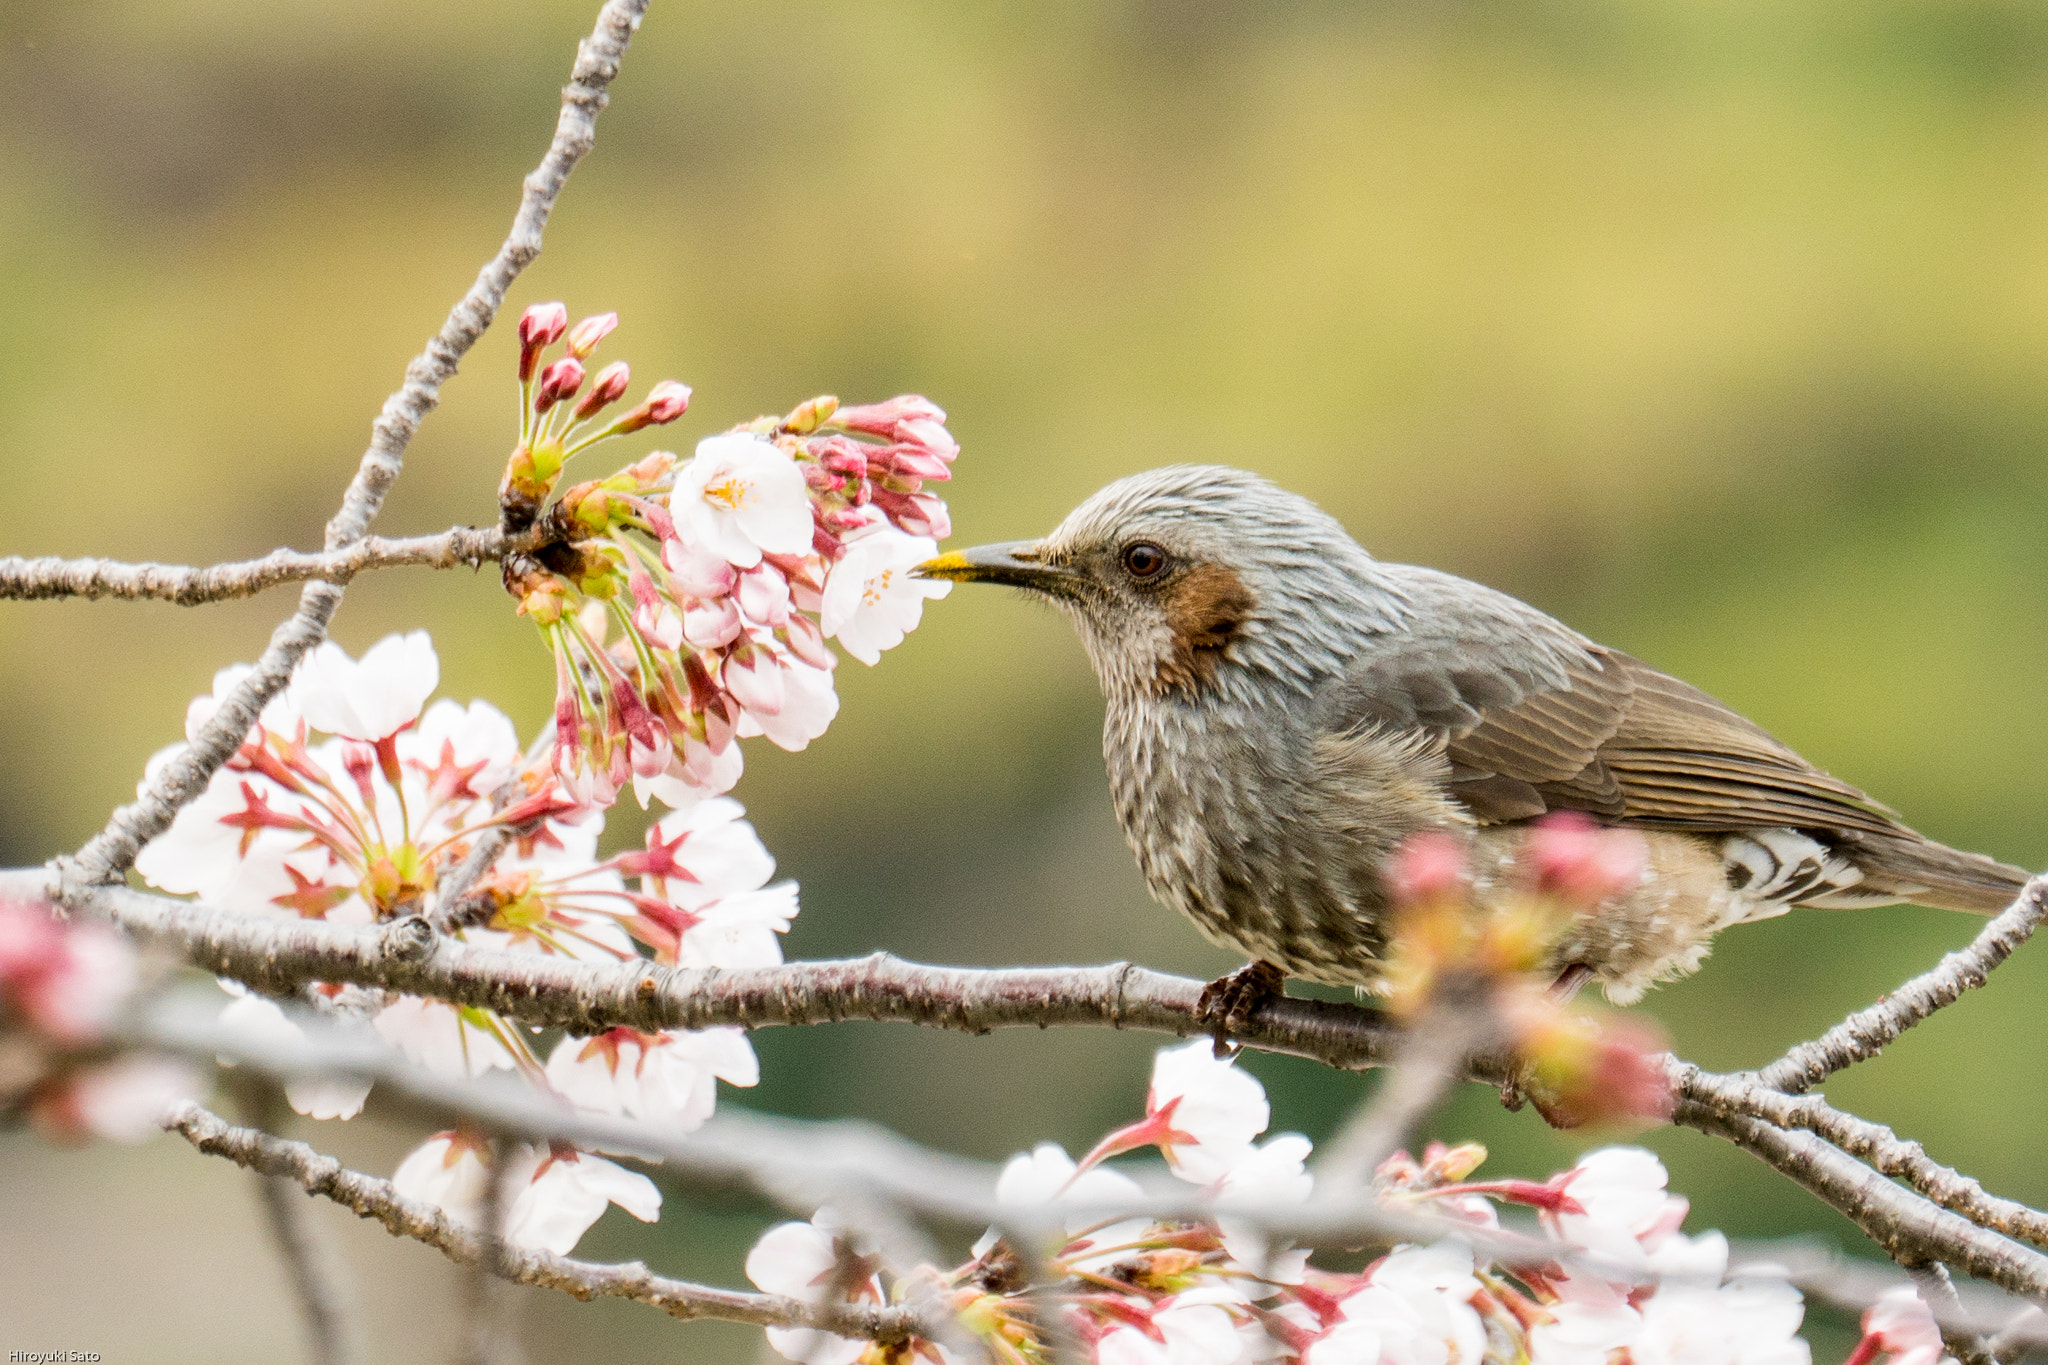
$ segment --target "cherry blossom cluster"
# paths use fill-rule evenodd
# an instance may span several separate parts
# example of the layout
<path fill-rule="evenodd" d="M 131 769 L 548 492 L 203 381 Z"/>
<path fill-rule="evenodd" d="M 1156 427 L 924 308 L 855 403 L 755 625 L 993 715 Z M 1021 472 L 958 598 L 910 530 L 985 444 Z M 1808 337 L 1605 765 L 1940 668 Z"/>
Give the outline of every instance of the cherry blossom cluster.
<path fill-rule="evenodd" d="M 1952 1365 L 1936 1321 L 1922 1296 L 1909 1284 L 1889 1290 L 1863 1313 L 1861 1338 L 1844 1365 L 1852 1365 Z"/>
<path fill-rule="evenodd" d="M 1665 1040 L 1648 1022 L 1634 1016 L 1598 1016 L 1568 1008 L 1582 980 L 1578 969 L 1544 976 L 1544 964 L 1575 924 L 1597 915 L 1610 898 L 1640 883 L 1647 850 L 1635 831 L 1603 828 L 1577 813 L 1561 813 L 1534 823 L 1508 866 L 1491 872 L 1481 887 L 1462 845 L 1449 834 L 1430 833 L 1413 837 L 1398 850 L 1392 864 L 1393 910 L 1386 993 L 1388 1010 L 1413 1025 L 1438 1005 L 1486 1020 L 1491 1037 L 1483 1040 L 1515 1054 L 1525 1063 L 1521 1088 L 1555 1127 L 1572 1127 L 1594 1122 L 1668 1120 L 1673 1100 L 1662 1064 Z"/>
<path fill-rule="evenodd" d="M 95 1135 L 130 1141 L 154 1131 L 154 1118 L 163 1105 L 190 1089 L 189 1067 L 150 1055 L 109 1055 L 108 1032 L 129 1001 L 137 982 L 136 953 L 125 938 L 103 925 L 59 919 L 48 904 L 0 899 L 0 1118 L 23 1113 L 53 1137 L 72 1139 Z"/>
<path fill-rule="evenodd" d="M 611 313 L 569 326 L 561 303 L 530 307 L 520 322 L 521 433 L 500 490 L 508 527 L 541 524 L 557 537 L 545 550 L 505 562 L 505 585 L 546 637 L 558 669 L 554 762 L 567 790 L 586 805 L 607 806 L 630 782 L 643 806 L 652 795 L 674 806 L 692 794 L 727 792 L 741 774 L 737 739 L 756 734 L 796 751 L 824 732 L 838 709 L 829 639 L 871 666 L 919 622 L 924 600 L 943 596 L 951 585 L 910 576 L 951 529 L 944 503 L 926 485 L 948 479 L 958 450 L 939 408 L 919 396 L 848 408 L 827 396 L 701 440 L 688 462 L 659 451 L 608 477 L 555 490 L 567 459 L 595 443 L 682 415 L 690 391 L 670 381 L 622 418 L 600 426 L 601 414 L 629 384 L 623 361 L 586 376 L 583 362 L 618 322 Z M 542 363 L 557 340 L 567 347 L 563 358 Z"/>
<path fill-rule="evenodd" d="M 1390 1204 L 1491 1232 L 1500 1229 L 1500 1204 L 1534 1210 L 1541 1230 L 1567 1253 L 1536 1264 L 1491 1264 L 1455 1233 L 1429 1245 L 1401 1246 L 1356 1273 L 1320 1269 L 1300 1250 L 1270 1243 L 1248 1214 L 1307 1203 L 1314 1195 L 1307 1138 L 1285 1133 L 1259 1141 L 1271 1117 L 1262 1086 L 1201 1042 L 1158 1053 L 1143 1119 L 1109 1135 L 1078 1162 L 1051 1142 L 1010 1160 L 999 1179 L 1000 1203 L 1062 1219 L 1067 1239 L 1038 1274 L 993 1230 L 955 1270 L 892 1268 L 831 1210 L 769 1229 L 748 1255 L 746 1273 L 762 1289 L 816 1302 L 938 1301 L 951 1308 L 959 1328 L 1005 1365 L 1032 1365 L 1052 1358 L 1054 1332 L 1097 1365 L 1465 1365 L 1502 1361 L 1557 1365 L 1807 1365 L 1800 1296 L 1775 1266 L 1730 1267 L 1722 1234 L 1684 1235 L 1687 1201 L 1668 1192 L 1665 1169 L 1650 1152 L 1625 1146 L 1599 1149 L 1545 1182 L 1471 1180 L 1486 1153 L 1475 1145 L 1430 1148 L 1420 1161 L 1398 1152 L 1375 1174 L 1374 1191 Z M 1143 1147 L 1157 1148 L 1174 1174 L 1214 1198 L 1213 1219 L 1177 1221 L 1092 1216 L 1088 1211 L 1143 1204 L 1139 1183 L 1105 1159 Z M 891 1365 L 914 1356 L 949 1365 L 960 1355 L 938 1339 L 884 1346 L 807 1330 L 770 1329 L 773 1348 L 800 1365 Z"/>
<path fill-rule="evenodd" d="M 434 701 L 440 662 L 427 635 L 389 636 L 356 660 L 331 643 L 315 652 L 205 791 L 138 857 L 137 870 L 155 886 L 245 913 L 359 924 L 433 912 L 464 940 L 508 950 L 614 963 L 647 955 L 666 964 L 740 967 L 780 962 L 779 937 L 798 911 L 794 884 L 771 884 L 775 863 L 731 797 L 698 799 L 653 823 L 641 848 L 599 856 L 604 813 L 566 795 L 544 745 L 523 751 L 511 721 L 487 702 Z M 582 1110 L 649 1120 L 677 1133 L 699 1127 L 715 1109 L 717 1081 L 752 1086 L 759 1068 L 743 1032 L 729 1028 L 559 1038 L 545 1051 L 533 1033 L 489 1011 L 410 996 L 326 986 L 312 993 L 338 1019 L 359 1018 L 412 1062 L 454 1078 L 508 1070 Z M 609 1202 L 651 1221 L 661 1200 L 650 1180 L 591 1153 L 560 1147 L 504 1150 L 506 1233 L 516 1242 L 565 1254 Z M 400 1192 L 439 1204 L 458 1220 L 477 1217 L 490 1150 L 453 1132 L 436 1136 L 398 1168 Z M 349 1118 L 364 1105 L 366 1084 L 305 1078 L 286 1087 L 293 1107 L 316 1118 Z M 223 982 L 232 995 L 222 1023 L 259 1036 L 300 1031 L 280 1005 Z M 482 838 L 495 829 L 511 836 L 500 858 L 453 900 L 445 889 Z M 187 711 L 187 735 L 196 733 L 247 669 L 225 669 Z"/>

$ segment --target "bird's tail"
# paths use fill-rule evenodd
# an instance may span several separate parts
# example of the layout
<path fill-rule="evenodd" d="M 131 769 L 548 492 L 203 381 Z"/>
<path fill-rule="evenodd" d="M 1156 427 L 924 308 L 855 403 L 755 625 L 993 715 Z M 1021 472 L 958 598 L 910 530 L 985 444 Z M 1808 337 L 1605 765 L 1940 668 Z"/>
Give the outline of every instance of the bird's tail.
<path fill-rule="evenodd" d="M 1866 835 L 1847 853 L 1865 875 L 1858 888 L 1894 895 L 1897 900 L 1940 908 L 1992 915 L 2008 907 L 2031 878 L 2031 873 L 1982 855 L 1960 851 L 1918 836 L 1888 837 Z"/>

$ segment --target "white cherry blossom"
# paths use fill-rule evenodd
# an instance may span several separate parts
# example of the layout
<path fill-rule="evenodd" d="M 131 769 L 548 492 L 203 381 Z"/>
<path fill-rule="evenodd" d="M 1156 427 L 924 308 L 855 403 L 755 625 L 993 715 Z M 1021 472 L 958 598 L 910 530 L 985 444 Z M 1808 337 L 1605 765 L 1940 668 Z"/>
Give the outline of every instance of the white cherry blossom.
<path fill-rule="evenodd" d="M 732 565 L 746 569 L 760 562 L 763 553 L 804 554 L 811 548 L 813 522 L 809 495 L 802 472 L 788 454 L 766 438 L 749 432 L 710 436 L 699 442 L 693 459 L 677 470 L 669 507 L 680 539 L 722 557 Z"/>
<path fill-rule="evenodd" d="M 1202 1039 L 1157 1053 L 1147 1100 L 1147 1115 L 1166 1129 L 1158 1145 L 1175 1174 L 1199 1184 L 1208 1184 L 1226 1175 L 1270 1122 L 1270 1109 L 1261 1083 L 1230 1060 L 1216 1058 L 1210 1040 Z"/>
<path fill-rule="evenodd" d="M 751 710 L 744 711 L 738 733 L 743 736 L 762 734 L 779 747 L 792 752 L 801 751 L 811 741 L 824 733 L 838 712 L 839 702 L 830 673 L 792 658 L 781 662 L 779 680 L 782 690 L 781 702 L 774 714 L 758 714 Z"/>
<path fill-rule="evenodd" d="M 1110 1331 L 1096 1344 L 1097 1365 L 1236 1365 L 1249 1359 L 1246 1342 L 1230 1312 L 1221 1303 L 1204 1301 L 1204 1296 L 1185 1293 L 1165 1302 L 1149 1316 L 1152 1328 L 1159 1334 L 1158 1339 L 1138 1328 L 1125 1326 Z"/>
<path fill-rule="evenodd" d="M 747 1254 L 744 1273 L 760 1290 L 814 1304 L 826 1301 L 829 1287 L 841 1278 L 842 1258 L 849 1253 L 841 1244 L 843 1234 L 829 1210 L 823 1208 L 808 1222 L 785 1222 L 769 1228 Z M 806 1365 L 851 1365 L 867 1350 L 868 1342 L 815 1330 L 770 1328 L 765 1332 L 772 1347 L 785 1358 Z M 849 1287 L 851 1298 L 876 1302 L 883 1300 L 879 1283 L 871 1276 Z"/>
<path fill-rule="evenodd" d="M 1882 1358 L 1886 1365 L 1936 1365 L 1945 1355 L 1946 1348 L 1933 1315 L 1915 1288 L 1904 1284 L 1883 1294 L 1862 1316 L 1863 1338 L 1856 1351 L 1858 1359 Z"/>
<path fill-rule="evenodd" d="M 324 642 L 300 664 L 290 689 L 291 703 L 314 729 L 369 743 L 388 738 L 418 718 L 423 706 L 439 684 L 439 661 L 427 632 L 417 631 L 380 640 L 357 662 L 331 641 Z"/>
<path fill-rule="evenodd" d="M 660 1192 L 649 1179 L 590 1153 L 520 1144 L 506 1154 L 504 1237 L 511 1244 L 565 1256 L 611 1202 L 642 1222 L 657 1221 L 661 1204 Z M 411 1153 L 393 1175 L 393 1186 L 402 1196 L 439 1206 L 452 1221 L 471 1227 L 480 1225 L 491 1174 L 477 1149 L 459 1134 L 442 1132 Z"/>
<path fill-rule="evenodd" d="M 376 1015 L 372 1026 L 410 1061 L 444 1076 L 476 1078 L 496 1069 L 516 1069 L 517 1061 L 498 1034 L 481 1025 L 474 1012 L 429 999 L 403 995 Z"/>
<path fill-rule="evenodd" d="M 288 1102 L 295 1111 L 316 1119 L 350 1119 L 361 1111 L 372 1084 L 367 1081 L 314 1077 L 296 1077 L 287 1081 L 284 1088 Z M 232 1035 L 259 1044 L 281 1040 L 293 1044 L 304 1040 L 304 1032 L 274 1001 L 248 993 L 239 993 L 239 997 L 224 1007 L 219 1018 L 220 1025 Z"/>
<path fill-rule="evenodd" d="M 836 638 L 851 656 L 870 666 L 879 662 L 881 652 L 896 646 L 919 624 L 924 601 L 945 597 L 953 585 L 949 581 L 916 579 L 909 570 L 937 553 L 937 543 L 928 537 L 909 536 L 886 526 L 849 543 L 843 557 L 831 568 L 823 589 L 820 622 L 824 635 Z"/>
<path fill-rule="evenodd" d="M 646 1034 L 620 1028 L 594 1038 L 565 1037 L 550 1056 L 545 1072 L 549 1081 L 562 1096 L 581 1108 L 647 1120 L 671 1132 L 690 1132 L 702 1126 L 715 1110 L 717 1080 L 744 1087 L 759 1083 L 759 1064 L 743 1031 L 734 1027 Z"/>
<path fill-rule="evenodd" d="M 524 1147 L 516 1151 L 507 1178 L 518 1191 L 506 1216 L 504 1234 L 507 1242 L 566 1256 L 611 1202 L 641 1222 L 657 1221 L 662 1201 L 658 1188 L 646 1177 L 591 1153 L 568 1150 L 553 1152 Z"/>
<path fill-rule="evenodd" d="M 204 1095 L 208 1087 L 195 1068 L 182 1060 L 139 1054 L 129 1054 L 80 1072 L 68 1083 L 61 1102 L 67 1124 L 108 1140 L 131 1143 L 146 1140 L 161 1131 L 159 1120 L 172 1104 Z"/>

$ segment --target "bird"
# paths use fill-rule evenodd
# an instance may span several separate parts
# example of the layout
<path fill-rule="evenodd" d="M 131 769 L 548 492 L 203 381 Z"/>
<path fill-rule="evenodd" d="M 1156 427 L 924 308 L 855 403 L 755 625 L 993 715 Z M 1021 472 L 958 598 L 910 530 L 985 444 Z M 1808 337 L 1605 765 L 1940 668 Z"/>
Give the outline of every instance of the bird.
<path fill-rule="evenodd" d="M 1459 838 L 1479 882 L 1510 867 L 1536 821 L 1570 818 L 1639 831 L 1643 863 L 1634 884 L 1574 921 L 1548 952 L 1559 986 L 1595 979 L 1616 1005 L 1697 969 L 1720 929 L 1801 907 L 1854 908 L 1904 902 L 1986 914 L 2008 906 L 2029 879 L 2021 869 L 1929 840 L 1856 787 L 1830 775 L 1706 692 L 1584 635 L 1519 599 L 1448 572 L 1376 560 L 1318 505 L 1247 471 L 1177 464 L 1126 477 L 1091 495 L 1046 537 L 944 553 L 917 566 L 922 578 L 1010 585 L 1051 601 L 1072 618 L 1105 697 L 1103 747 L 1115 811 L 1153 897 L 1183 913 L 1208 940 L 1248 957 L 1247 967 L 1209 984 L 1199 1008 L 1209 1023 L 1236 1028 L 1291 978 L 1374 993 L 1387 984 L 1392 860 L 1409 839 L 1436 830 Z"/>

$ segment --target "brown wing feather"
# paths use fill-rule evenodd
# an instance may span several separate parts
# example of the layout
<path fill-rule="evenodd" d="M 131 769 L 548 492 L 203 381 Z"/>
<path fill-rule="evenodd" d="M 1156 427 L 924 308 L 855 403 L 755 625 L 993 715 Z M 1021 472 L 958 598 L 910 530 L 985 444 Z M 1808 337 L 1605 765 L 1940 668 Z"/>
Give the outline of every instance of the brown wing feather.
<path fill-rule="evenodd" d="M 1817 769 L 1752 723 L 1706 694 L 1623 654 L 1592 646 L 1584 667 L 1572 669 L 1568 691 L 1531 695 L 1512 706 L 1483 711 L 1476 726 L 1444 736 L 1455 775 L 1478 780 L 1504 778 L 1524 784 L 1550 809 L 1577 809 L 1627 825 L 1714 832 L 1777 826 L 1896 835 L 1909 832 L 1896 816 L 1855 788 Z"/>

